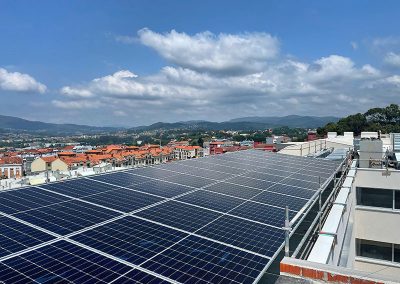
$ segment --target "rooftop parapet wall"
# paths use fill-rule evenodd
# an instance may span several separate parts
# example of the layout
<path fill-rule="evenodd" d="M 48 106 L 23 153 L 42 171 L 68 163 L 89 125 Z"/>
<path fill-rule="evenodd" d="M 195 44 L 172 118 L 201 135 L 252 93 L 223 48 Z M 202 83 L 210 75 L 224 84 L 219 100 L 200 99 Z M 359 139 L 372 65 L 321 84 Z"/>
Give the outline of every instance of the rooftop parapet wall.
<path fill-rule="evenodd" d="M 289 257 L 284 257 L 280 264 L 280 274 L 293 279 L 306 279 L 313 280 L 312 283 L 341 283 L 364 284 L 391 284 L 400 283 L 396 279 L 376 274 L 372 274 L 368 272 L 364 272 L 342 267 L 335 266 L 311 262 L 306 260 L 302 260 Z M 295 280 L 293 280 L 294 284 Z"/>

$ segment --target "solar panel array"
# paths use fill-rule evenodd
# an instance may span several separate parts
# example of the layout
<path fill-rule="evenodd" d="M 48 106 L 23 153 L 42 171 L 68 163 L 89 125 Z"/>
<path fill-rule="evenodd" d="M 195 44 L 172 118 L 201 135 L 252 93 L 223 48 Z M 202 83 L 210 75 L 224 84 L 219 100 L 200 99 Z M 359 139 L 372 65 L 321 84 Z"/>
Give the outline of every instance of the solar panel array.
<path fill-rule="evenodd" d="M 292 219 L 318 191 L 320 184 L 328 180 L 339 166 L 340 162 L 297 157 L 251 150 L 171 163 L 154 167 L 134 169 L 38 186 L 0 192 L 0 282 L 13 283 L 70 281 L 80 283 L 104 282 L 109 283 L 252 283 L 259 279 L 262 272 L 271 262 L 282 246 L 284 239 L 284 207 L 289 206 Z"/>

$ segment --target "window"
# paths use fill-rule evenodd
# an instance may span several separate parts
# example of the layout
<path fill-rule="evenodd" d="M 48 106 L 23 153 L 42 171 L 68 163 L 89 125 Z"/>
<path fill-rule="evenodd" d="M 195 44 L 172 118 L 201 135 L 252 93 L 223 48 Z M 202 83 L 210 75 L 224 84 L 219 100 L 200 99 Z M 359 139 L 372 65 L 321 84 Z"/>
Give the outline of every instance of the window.
<path fill-rule="evenodd" d="M 399 262 L 400 264 L 400 246 L 399 244 L 395 244 L 394 247 L 394 260 L 395 262 Z"/>
<path fill-rule="evenodd" d="M 388 243 L 380 242 L 365 240 L 358 239 L 356 240 L 357 250 L 357 255 L 359 256 L 383 260 L 392 261 L 392 244 Z"/>
<path fill-rule="evenodd" d="M 393 209 L 393 190 L 384 189 L 368 188 L 357 188 L 357 204 L 360 205 L 376 207 L 387 208 Z"/>
<path fill-rule="evenodd" d="M 396 190 L 395 193 L 395 209 L 400 209 L 400 191 Z"/>

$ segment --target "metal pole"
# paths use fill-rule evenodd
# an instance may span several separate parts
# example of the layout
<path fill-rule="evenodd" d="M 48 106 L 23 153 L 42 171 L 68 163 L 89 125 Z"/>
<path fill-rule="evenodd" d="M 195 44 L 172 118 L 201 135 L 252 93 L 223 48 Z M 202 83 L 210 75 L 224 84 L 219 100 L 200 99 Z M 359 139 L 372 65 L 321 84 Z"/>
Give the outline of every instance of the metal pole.
<path fill-rule="evenodd" d="M 319 231 L 323 230 L 322 229 L 322 206 L 321 193 L 319 193 Z"/>
<path fill-rule="evenodd" d="M 288 257 L 289 257 L 289 249 L 290 233 L 291 229 L 289 217 L 289 211 L 288 206 L 286 206 L 285 211 L 285 229 L 284 227 L 285 233 L 285 256 Z"/>

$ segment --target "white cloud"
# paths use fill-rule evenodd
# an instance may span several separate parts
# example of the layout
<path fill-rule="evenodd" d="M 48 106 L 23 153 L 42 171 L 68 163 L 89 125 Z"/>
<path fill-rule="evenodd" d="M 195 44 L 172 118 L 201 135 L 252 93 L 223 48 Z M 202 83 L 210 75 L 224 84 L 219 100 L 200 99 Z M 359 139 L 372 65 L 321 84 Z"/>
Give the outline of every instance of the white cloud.
<path fill-rule="evenodd" d="M 8 72 L 5 68 L 0 68 L 0 90 L 20 92 L 34 92 L 43 93 L 46 91 L 47 87 L 43 84 L 37 81 L 32 77 L 30 75 L 17 72 Z"/>
<path fill-rule="evenodd" d="M 53 100 L 52 103 L 55 107 L 63 109 L 71 110 L 90 109 L 94 108 L 98 108 L 105 105 L 102 102 L 98 101 L 87 100 L 67 101 Z"/>
<path fill-rule="evenodd" d="M 192 36 L 185 33 L 180 33 L 173 30 L 168 33 L 162 34 L 154 32 L 148 29 L 142 29 L 138 33 L 141 43 L 154 49 L 163 57 L 169 61 L 180 66 L 199 71 L 215 72 L 220 73 L 237 73 L 241 74 L 250 72 L 260 70 L 266 65 L 266 61 L 275 58 L 279 52 L 279 42 L 277 38 L 265 33 L 248 33 L 235 35 L 229 34 L 222 34 L 216 35 L 209 32 L 198 33 Z"/>
<path fill-rule="evenodd" d="M 166 34 L 158 34 L 146 29 L 139 31 L 139 38 L 145 44 L 154 48 L 165 58 L 178 66 L 164 66 L 155 74 L 140 76 L 128 70 L 121 70 L 112 74 L 94 79 L 88 83 L 75 86 L 66 86 L 60 90 L 66 98 L 66 103 L 60 100 L 53 102 L 54 106 L 71 109 L 76 108 L 80 109 L 98 107 L 111 112 L 116 116 L 123 116 L 127 119 L 135 117 L 143 122 L 162 120 L 208 119 L 210 120 L 252 115 L 282 115 L 289 114 L 340 115 L 345 112 L 350 113 L 354 112 L 354 107 L 358 107 L 357 111 L 379 104 L 390 103 L 399 91 L 394 88 L 389 95 L 380 91 L 383 84 L 395 87 L 396 78 L 391 78 L 369 64 L 358 66 L 350 58 L 338 55 L 330 55 L 308 62 L 278 57 L 278 41 L 269 35 L 252 33 L 235 35 L 202 33 L 191 36 L 173 31 Z M 90 96 L 91 102 L 85 102 Z"/>
<path fill-rule="evenodd" d="M 398 54 L 393 52 L 389 52 L 385 55 L 384 60 L 384 62 L 389 65 L 396 67 L 400 67 L 400 54 Z"/>
<path fill-rule="evenodd" d="M 72 88 L 68 86 L 61 88 L 61 94 L 72 97 L 81 97 L 83 98 L 92 97 L 93 95 L 89 90 L 83 89 Z"/>

